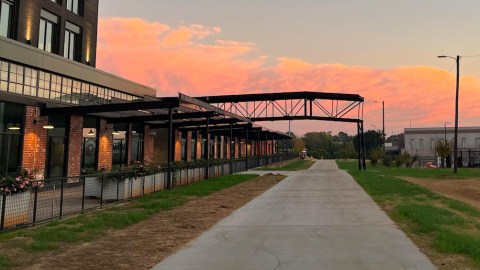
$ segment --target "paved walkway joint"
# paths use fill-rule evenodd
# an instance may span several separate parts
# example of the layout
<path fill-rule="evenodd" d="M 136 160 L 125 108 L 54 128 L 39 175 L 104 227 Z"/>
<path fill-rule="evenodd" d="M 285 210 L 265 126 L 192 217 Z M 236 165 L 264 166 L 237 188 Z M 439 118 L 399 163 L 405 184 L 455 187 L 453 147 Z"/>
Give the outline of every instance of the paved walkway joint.
<path fill-rule="evenodd" d="M 431 263 L 406 236 L 363 190 L 346 171 L 339 170 L 334 160 L 317 161 L 309 170 L 296 172 L 274 187 L 235 212 L 199 237 L 185 249 L 171 256 L 156 266 L 153 270 L 180 270 L 193 269 L 218 270 L 222 269 L 235 270 L 253 269 L 278 270 L 288 269 L 317 270 L 431 270 L 436 269 Z"/>

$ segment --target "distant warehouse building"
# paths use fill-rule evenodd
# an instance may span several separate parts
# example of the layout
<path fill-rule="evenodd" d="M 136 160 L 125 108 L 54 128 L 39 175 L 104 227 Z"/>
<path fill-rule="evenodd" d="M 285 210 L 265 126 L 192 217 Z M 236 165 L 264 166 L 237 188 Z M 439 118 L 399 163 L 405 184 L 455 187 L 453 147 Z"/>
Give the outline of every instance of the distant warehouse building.
<path fill-rule="evenodd" d="M 454 127 L 436 127 L 432 128 L 405 128 L 404 137 L 404 148 L 401 153 L 407 152 L 413 156 L 417 155 L 423 163 L 436 161 L 438 156 L 435 150 L 435 147 L 438 141 L 445 139 L 450 141 L 454 139 Z M 458 156 L 457 160 L 462 167 L 475 167 L 480 166 L 480 127 L 460 127 L 458 130 Z M 454 160 L 453 155 L 453 148 L 450 157 L 446 164 L 453 164 Z"/>

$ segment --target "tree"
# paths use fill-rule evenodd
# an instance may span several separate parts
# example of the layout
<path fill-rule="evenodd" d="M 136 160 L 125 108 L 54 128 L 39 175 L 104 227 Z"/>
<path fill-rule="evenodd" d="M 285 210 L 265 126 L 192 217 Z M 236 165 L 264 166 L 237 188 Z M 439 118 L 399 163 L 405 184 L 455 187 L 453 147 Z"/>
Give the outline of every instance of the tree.
<path fill-rule="evenodd" d="M 364 133 L 365 145 L 365 149 L 370 149 L 382 146 L 383 144 L 382 131 L 378 131 L 370 130 Z M 355 146 L 356 151 L 358 151 L 359 147 L 358 146 L 358 135 L 357 135 L 353 137 L 353 142 Z"/>
<path fill-rule="evenodd" d="M 305 143 L 302 138 L 295 138 L 294 141 L 294 153 L 301 153 L 305 148 Z"/>
<path fill-rule="evenodd" d="M 348 159 L 355 158 L 356 154 L 355 148 L 353 143 L 354 142 L 350 141 L 345 144 L 343 149 L 342 150 L 342 156 L 344 159 Z"/>
<path fill-rule="evenodd" d="M 444 161 L 450 154 L 454 144 L 453 140 L 451 141 L 446 141 L 442 139 L 438 141 L 435 147 L 435 150 L 437 153 L 442 159 L 442 165 L 444 168 L 444 176 L 446 173 L 446 167 L 444 163 Z"/>

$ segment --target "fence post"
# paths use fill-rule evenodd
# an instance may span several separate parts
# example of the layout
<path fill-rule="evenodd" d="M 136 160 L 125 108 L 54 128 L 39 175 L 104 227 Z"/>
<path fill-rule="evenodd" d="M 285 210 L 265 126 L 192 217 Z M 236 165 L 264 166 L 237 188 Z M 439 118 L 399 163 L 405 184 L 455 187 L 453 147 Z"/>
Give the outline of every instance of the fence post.
<path fill-rule="evenodd" d="M 64 189 L 64 180 L 62 177 L 61 182 L 61 192 L 60 203 L 59 216 L 60 220 L 62 218 L 63 210 L 63 205 Z"/>
<path fill-rule="evenodd" d="M 101 190 L 100 203 L 100 207 L 102 210 L 103 204 L 103 195 L 104 179 L 104 174 L 102 174 L 101 186 Z"/>
<path fill-rule="evenodd" d="M 0 231 L 2 231 L 4 230 L 5 218 L 6 202 L 6 194 L 3 194 L 2 203 L 1 215 L 0 226 Z"/>
<path fill-rule="evenodd" d="M 85 181 L 85 177 L 83 177 L 83 181 L 82 194 L 82 214 L 84 211 L 85 195 L 85 185 L 86 187 Z"/>
<path fill-rule="evenodd" d="M 34 189 L 34 201 L 33 218 L 33 225 L 35 225 L 36 221 L 37 204 L 38 200 L 38 189 L 36 186 Z"/>
<path fill-rule="evenodd" d="M 116 191 L 117 195 L 116 193 L 117 205 L 119 201 L 119 184 L 120 186 L 119 182 L 120 183 L 119 179 L 116 179 L 117 185 L 117 193 Z"/>

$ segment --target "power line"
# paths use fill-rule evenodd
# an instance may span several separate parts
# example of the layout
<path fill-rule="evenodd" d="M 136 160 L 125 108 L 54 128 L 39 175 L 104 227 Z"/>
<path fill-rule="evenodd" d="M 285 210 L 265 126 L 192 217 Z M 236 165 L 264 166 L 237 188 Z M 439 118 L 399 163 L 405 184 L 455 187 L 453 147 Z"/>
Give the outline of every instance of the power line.
<path fill-rule="evenodd" d="M 412 106 L 418 103 L 431 94 L 440 84 L 447 76 L 454 67 L 455 67 L 456 63 L 455 63 L 449 70 L 445 75 L 426 95 L 419 100 L 414 103 L 404 107 L 395 107 L 398 108 L 407 108 Z"/>

